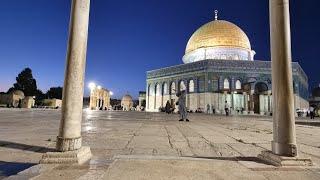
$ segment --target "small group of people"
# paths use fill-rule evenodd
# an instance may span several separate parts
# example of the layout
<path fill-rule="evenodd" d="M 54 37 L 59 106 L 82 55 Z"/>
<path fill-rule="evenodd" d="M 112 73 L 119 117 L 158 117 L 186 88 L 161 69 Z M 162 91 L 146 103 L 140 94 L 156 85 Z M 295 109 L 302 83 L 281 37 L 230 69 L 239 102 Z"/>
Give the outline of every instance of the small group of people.
<path fill-rule="evenodd" d="M 188 115 L 188 113 L 186 105 L 186 91 L 184 90 L 179 92 L 175 95 L 178 97 L 178 102 L 177 100 L 176 105 L 178 105 L 179 115 L 180 113 L 180 120 L 178 121 L 184 121 L 189 122 Z M 165 112 L 168 114 L 170 114 L 174 112 L 175 108 L 171 105 L 169 101 L 167 101 L 165 108 Z M 225 112 L 226 116 L 229 116 L 230 112 L 230 107 L 227 101 L 225 101 Z M 215 113 L 215 108 L 213 104 L 210 106 L 208 103 L 207 108 L 207 113 L 212 112 L 214 115 Z"/>
<path fill-rule="evenodd" d="M 207 113 L 209 114 L 213 113 L 211 114 L 215 114 L 216 112 L 215 107 L 212 103 L 210 107 L 210 104 L 207 104 Z"/>
<path fill-rule="evenodd" d="M 178 102 L 177 100 L 176 105 L 178 105 L 179 115 L 180 113 L 180 120 L 178 121 L 184 121 L 189 122 L 189 120 L 187 116 L 188 111 L 187 113 L 186 100 L 186 91 L 184 90 L 179 92 L 175 95 L 178 97 Z M 170 114 L 174 112 L 175 108 L 171 105 L 169 101 L 167 101 L 165 108 L 165 112 L 168 114 Z"/>

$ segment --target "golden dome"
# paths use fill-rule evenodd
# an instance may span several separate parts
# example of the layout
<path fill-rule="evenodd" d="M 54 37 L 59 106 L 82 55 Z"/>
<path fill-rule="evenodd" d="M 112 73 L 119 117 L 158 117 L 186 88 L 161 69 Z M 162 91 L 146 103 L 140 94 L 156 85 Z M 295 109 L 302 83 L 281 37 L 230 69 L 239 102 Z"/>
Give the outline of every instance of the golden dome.
<path fill-rule="evenodd" d="M 195 50 L 200 48 L 213 47 L 223 47 L 240 48 L 248 50 L 251 50 L 251 47 L 250 42 L 247 36 L 239 27 L 232 23 L 227 21 L 221 20 L 214 20 L 204 25 L 197 30 L 191 37 L 187 45 L 186 52 L 187 53 L 188 53 Z"/>

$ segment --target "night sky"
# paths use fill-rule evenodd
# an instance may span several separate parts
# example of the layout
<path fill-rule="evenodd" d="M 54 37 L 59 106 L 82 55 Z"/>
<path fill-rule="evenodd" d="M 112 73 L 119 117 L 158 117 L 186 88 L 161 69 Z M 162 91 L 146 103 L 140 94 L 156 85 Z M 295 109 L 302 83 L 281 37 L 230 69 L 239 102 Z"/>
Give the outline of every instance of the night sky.
<path fill-rule="evenodd" d="M 92 81 L 113 91 L 116 97 L 120 97 L 127 92 L 137 98 L 138 91 L 145 90 L 146 71 L 174 65 L 182 64 L 182 58 L 188 40 L 194 31 L 214 18 L 214 10 L 219 9 L 219 19 L 227 20 L 236 24 L 244 30 L 250 39 L 252 47 L 257 53 L 255 60 L 270 60 L 269 39 L 269 19 L 268 0 L 91 0 L 91 6 L 86 75 L 86 85 Z M 0 8 L 0 91 L 6 91 L 15 81 L 15 77 L 23 68 L 28 67 L 32 69 L 39 88 L 45 92 L 52 86 L 62 86 L 63 82 L 69 18 L 71 0 L 2 0 Z M 319 52 L 320 35 L 319 13 L 320 1 L 316 0 L 303 1 L 299 0 L 291 0 L 291 17 L 293 61 L 298 61 L 309 77 L 310 88 L 316 86 L 320 81 L 320 65 Z M 86 95 L 89 90 L 86 86 Z"/>

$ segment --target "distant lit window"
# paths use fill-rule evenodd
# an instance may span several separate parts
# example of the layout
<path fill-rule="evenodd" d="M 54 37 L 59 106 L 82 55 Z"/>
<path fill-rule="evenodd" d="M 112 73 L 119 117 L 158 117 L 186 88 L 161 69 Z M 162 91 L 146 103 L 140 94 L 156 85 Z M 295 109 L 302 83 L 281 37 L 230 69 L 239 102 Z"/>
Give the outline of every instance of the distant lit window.
<path fill-rule="evenodd" d="M 186 90 L 186 87 L 184 81 L 181 81 L 180 84 L 180 91 Z"/>
<path fill-rule="evenodd" d="M 175 82 L 172 82 L 171 85 L 170 90 L 171 94 L 175 94 L 176 93 L 176 89 L 175 85 L 176 87 Z"/>
<path fill-rule="evenodd" d="M 189 85 L 189 92 L 194 92 L 194 81 L 192 80 L 190 80 Z"/>
<path fill-rule="evenodd" d="M 237 80 L 236 83 L 236 89 L 238 90 L 242 89 L 241 85 L 242 87 L 240 80 Z"/>
<path fill-rule="evenodd" d="M 230 84 L 228 79 L 225 79 L 224 82 L 224 89 L 230 89 Z"/>

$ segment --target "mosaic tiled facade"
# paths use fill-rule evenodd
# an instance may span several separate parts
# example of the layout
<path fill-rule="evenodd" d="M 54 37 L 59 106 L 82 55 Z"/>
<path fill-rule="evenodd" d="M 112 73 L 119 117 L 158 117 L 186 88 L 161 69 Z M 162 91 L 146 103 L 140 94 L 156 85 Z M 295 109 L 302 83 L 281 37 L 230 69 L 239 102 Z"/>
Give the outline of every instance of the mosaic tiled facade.
<path fill-rule="evenodd" d="M 185 85 L 188 95 L 189 100 L 193 98 L 197 105 L 189 105 L 189 109 L 194 111 L 200 107 L 205 112 L 208 104 L 212 105 L 223 114 L 224 103 L 226 99 L 235 110 L 244 108 L 245 113 L 253 112 L 261 114 L 271 113 L 272 109 L 271 94 L 272 96 L 271 71 L 271 61 L 257 61 L 217 60 L 206 60 L 198 62 L 174 66 L 147 72 L 147 111 L 158 111 L 159 107 L 163 107 L 168 100 L 176 101 L 176 92 L 181 89 L 181 85 Z M 294 90 L 296 97 L 296 108 L 308 108 L 307 100 L 308 96 L 308 78 L 298 63 L 292 63 L 294 84 Z M 254 107 L 255 99 L 262 99 L 266 99 L 264 103 L 270 107 L 258 109 Z M 235 99 L 241 99 L 241 101 L 236 107 Z M 240 87 L 236 87 L 237 83 L 240 83 Z M 203 96 L 205 97 L 203 100 L 199 99 Z M 224 86 L 229 83 L 228 87 Z M 227 79 L 228 83 L 224 83 Z"/>
<path fill-rule="evenodd" d="M 238 26 L 226 21 L 215 20 L 199 28 L 192 36 L 187 44 L 186 53 L 182 59 L 185 64 L 149 71 L 147 72 L 146 103 L 146 111 L 157 111 L 169 101 L 173 107 L 177 100 L 176 93 L 181 90 L 187 90 L 187 107 L 190 111 L 194 111 L 198 110 L 210 113 L 214 112 L 219 113 L 224 113 L 226 101 L 230 107 L 232 113 L 268 115 L 272 113 L 272 95 L 271 62 L 253 60 L 255 53 L 251 48 L 250 42 L 245 33 Z M 298 63 L 292 62 L 293 76 L 293 85 L 295 96 L 295 105 L 296 109 L 301 109 L 308 108 L 308 79 L 304 71 Z"/>

